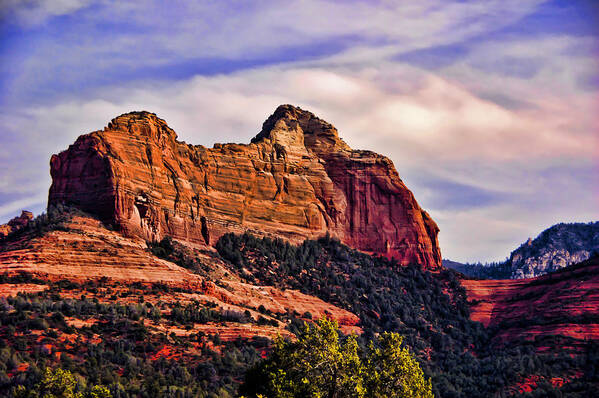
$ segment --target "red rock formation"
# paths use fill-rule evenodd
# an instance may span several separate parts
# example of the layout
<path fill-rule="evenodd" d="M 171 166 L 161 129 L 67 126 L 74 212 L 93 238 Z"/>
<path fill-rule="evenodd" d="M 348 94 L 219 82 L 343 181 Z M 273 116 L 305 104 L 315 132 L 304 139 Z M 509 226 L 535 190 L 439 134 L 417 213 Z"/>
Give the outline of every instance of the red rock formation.
<path fill-rule="evenodd" d="M 336 128 L 311 113 L 289 105 L 282 105 L 264 123 L 262 130 L 249 145 L 217 144 L 211 149 L 179 142 L 174 131 L 155 115 L 147 112 L 134 112 L 114 118 L 105 129 L 81 136 L 69 149 L 51 158 L 52 183 L 48 205 L 63 203 L 76 206 L 99 217 L 128 235 L 155 241 L 167 235 L 192 243 L 213 245 L 223 233 L 249 231 L 255 234 L 284 238 L 296 243 L 308 238 L 316 238 L 328 232 L 353 248 L 395 257 L 402 265 L 414 262 L 430 267 L 440 267 L 441 257 L 437 239 L 438 227 L 418 205 L 413 195 L 403 183 L 390 160 L 373 152 L 353 150 L 339 138 Z"/>
<path fill-rule="evenodd" d="M 482 322 L 486 326 L 497 328 L 496 340 L 503 342 L 525 339 L 532 340 L 537 336 L 567 336 L 580 341 L 599 339 L 599 300 L 599 257 L 590 260 L 554 273 L 531 279 L 511 280 L 478 280 L 466 279 L 462 281 L 472 305 L 472 319 Z"/>
<path fill-rule="evenodd" d="M 5 237 L 14 232 L 25 227 L 33 218 L 33 213 L 29 212 L 30 211 L 23 210 L 20 216 L 15 217 L 5 224 L 0 225 L 0 239 Z"/>

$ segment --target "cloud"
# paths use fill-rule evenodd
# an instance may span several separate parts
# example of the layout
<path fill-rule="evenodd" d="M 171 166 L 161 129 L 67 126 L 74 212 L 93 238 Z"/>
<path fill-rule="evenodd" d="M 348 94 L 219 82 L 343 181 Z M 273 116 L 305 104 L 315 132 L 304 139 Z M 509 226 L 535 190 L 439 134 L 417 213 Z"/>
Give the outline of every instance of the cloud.
<path fill-rule="evenodd" d="M 535 107 L 545 108 L 576 103 L 585 106 L 596 103 L 592 98 L 597 93 L 599 77 L 599 35 L 576 35 L 558 34 L 551 31 L 528 36 L 516 35 L 512 33 L 495 35 L 447 47 L 433 47 L 399 56 L 395 59 L 424 68 L 443 78 L 453 82 L 460 82 L 466 90 L 481 98 L 490 100 L 507 109 L 528 109 L 532 117 Z M 582 115 L 595 120 L 593 108 L 588 108 Z M 588 120 L 581 125 L 590 126 Z"/>
<path fill-rule="evenodd" d="M 377 60 L 394 54 L 454 43 L 502 28 L 533 12 L 542 1 L 528 0 L 449 2 L 442 0 L 431 0 L 408 5 L 390 2 L 335 2 L 326 0 L 246 3 L 220 1 L 182 2 L 145 1 L 135 2 L 61 0 L 57 2 L 14 2 L 5 7 L 5 13 L 16 14 L 14 20 L 27 26 L 47 21 L 43 30 L 30 30 L 23 45 L 14 46 L 1 66 L 5 76 L 10 76 L 4 91 L 7 99 L 29 103 L 59 92 L 63 97 L 71 91 L 116 84 L 123 81 L 151 79 L 169 79 L 168 71 L 177 68 L 188 78 L 208 68 L 214 60 L 242 61 L 255 64 L 308 60 L 325 55 L 339 55 L 333 62 Z M 60 24 L 50 24 L 50 17 L 62 14 Z M 23 40 L 22 33 L 16 32 L 13 40 Z"/>
<path fill-rule="evenodd" d="M 442 211 L 461 211 L 483 207 L 488 207 L 507 202 L 513 200 L 512 193 L 491 190 L 472 185 L 463 184 L 446 178 L 441 178 L 434 176 L 427 176 L 426 171 L 422 170 L 418 172 L 418 179 L 417 188 L 420 192 L 419 199 L 435 210 Z"/>
<path fill-rule="evenodd" d="M 103 100 L 65 102 L 59 105 L 42 107 L 32 110 L 13 125 L 23 125 L 27 118 L 45 121 L 29 135 L 36 143 L 48 139 L 48 145 L 56 141 L 51 132 L 64 130 L 74 132 L 84 126 L 94 127 L 91 121 L 104 123 L 119 112 L 142 108 L 157 111 L 179 131 L 183 138 L 209 145 L 215 141 L 215 130 L 223 140 L 248 141 L 261 125 L 261 121 L 280 103 L 290 102 L 306 106 L 334 121 L 356 146 L 367 147 L 374 143 L 400 139 L 404 146 L 400 155 L 410 163 L 434 155 L 439 162 L 468 162 L 479 158 L 495 162 L 517 162 L 524 157 L 542 162 L 548 159 L 553 162 L 556 158 L 579 159 L 593 157 L 595 135 L 592 131 L 594 119 L 586 116 L 594 104 L 590 96 L 579 100 L 568 99 L 543 102 L 541 98 L 534 98 L 536 107 L 532 109 L 507 109 L 487 100 L 482 99 L 460 86 L 430 73 L 400 64 L 381 62 L 377 70 L 369 67 L 350 71 L 343 68 L 276 66 L 211 77 L 198 76 L 180 83 L 114 87 L 99 93 Z M 366 134 L 374 129 L 377 134 Z"/>
<path fill-rule="evenodd" d="M 440 226 L 439 240 L 444 258 L 454 258 L 460 261 L 474 262 L 481 261 L 501 261 L 513 250 L 530 237 L 535 237 L 544 229 L 561 222 L 585 222 L 596 221 L 599 208 L 595 194 L 589 191 L 590 182 L 588 176 L 596 172 L 596 168 L 591 166 L 584 171 L 583 176 L 576 175 L 576 170 L 563 169 L 559 172 L 551 170 L 544 176 L 545 182 L 537 175 L 524 172 L 521 179 L 514 180 L 514 184 L 531 184 L 529 193 L 512 194 L 509 199 L 489 206 L 475 206 L 465 209 L 436 209 L 431 212 L 435 220 Z"/>
<path fill-rule="evenodd" d="M 70 14 L 87 6 L 91 3 L 91 0 L 5 0 L 0 6 L 0 19 L 3 23 L 16 22 L 26 27 L 29 27 L 44 23 L 47 20 L 53 17 Z"/>
<path fill-rule="evenodd" d="M 98 2 L 102 5 L 86 16 L 86 22 L 91 24 L 104 23 L 109 13 L 111 22 L 118 27 L 122 22 L 138 28 L 126 30 L 128 37 L 140 33 L 159 50 L 184 57 L 195 56 L 223 56 L 234 58 L 271 49 L 317 42 L 333 37 L 351 39 L 353 43 L 394 44 L 403 47 L 405 51 L 429 46 L 435 43 L 453 42 L 508 25 L 529 14 L 542 4 L 543 0 L 495 0 L 460 2 L 449 2 L 441 0 L 429 0 L 408 5 L 391 2 L 369 2 L 365 1 L 339 2 L 324 0 L 303 1 L 293 0 L 282 3 L 277 1 L 265 1 L 242 6 L 236 1 L 209 2 L 205 1 L 164 5 L 161 1 L 140 3 Z"/>

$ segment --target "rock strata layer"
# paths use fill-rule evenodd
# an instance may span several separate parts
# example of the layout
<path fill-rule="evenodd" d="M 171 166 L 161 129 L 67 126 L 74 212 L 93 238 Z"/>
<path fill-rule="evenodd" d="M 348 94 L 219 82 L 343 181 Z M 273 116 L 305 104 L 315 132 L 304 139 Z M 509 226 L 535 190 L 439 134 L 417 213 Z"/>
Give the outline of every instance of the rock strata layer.
<path fill-rule="evenodd" d="M 532 341 L 541 336 L 561 336 L 575 339 L 569 343 L 580 347 L 590 340 L 599 340 L 599 264 L 599 256 L 553 273 L 531 279 L 509 280 L 488 280 L 466 279 L 461 280 L 471 304 L 471 318 L 490 327 L 496 331 L 495 342 L 508 342 L 528 340 Z"/>
<path fill-rule="evenodd" d="M 311 113 L 290 105 L 282 105 L 264 122 L 262 130 L 248 145 L 232 144 L 215 144 L 213 148 L 191 145 L 178 141 L 176 134 L 163 120 L 149 112 L 132 112 L 113 119 L 106 128 L 80 137 L 67 150 L 51 158 L 52 185 L 49 196 L 49 206 L 60 203 L 75 206 L 98 217 L 127 235 L 137 236 L 147 240 L 158 240 L 167 235 L 189 243 L 212 245 L 226 232 L 242 233 L 247 231 L 259 235 L 283 238 L 296 243 L 328 233 L 353 248 L 396 258 L 400 264 L 418 263 L 433 268 L 440 267 L 441 255 L 437 239 L 438 227 L 426 212 L 420 208 L 410 190 L 403 184 L 390 159 L 372 152 L 353 150 L 340 138 L 335 127 Z"/>
<path fill-rule="evenodd" d="M 317 319 L 326 315 L 338 321 L 343 331 L 360 333 L 359 319 L 355 314 L 312 296 L 290 289 L 284 291 L 268 286 L 257 286 L 244 283 L 229 273 L 226 265 L 217 258 L 197 251 L 195 256 L 210 270 L 210 274 L 203 276 L 166 260 L 155 257 L 140 239 L 124 237 L 117 232 L 108 230 L 97 220 L 76 215 L 72 220 L 62 223 L 60 230 L 52 230 L 40 236 L 27 234 L 9 242 L 0 243 L 0 268 L 5 277 L 27 274 L 44 280 L 55 281 L 66 279 L 78 283 L 102 279 L 125 286 L 133 283 L 160 284 L 195 292 L 188 295 L 187 300 L 210 301 L 222 309 L 243 312 L 247 309 L 263 306 L 272 313 L 310 312 Z M 36 285 L 15 285 L 11 288 L 0 284 L 0 297 L 17 292 L 36 292 Z M 261 332 L 247 330 L 240 335 L 246 336 L 261 335 Z M 286 333 L 282 324 L 280 329 L 275 329 L 273 335 Z M 179 293 L 178 297 L 185 302 L 185 293 Z M 256 319 L 260 314 L 254 313 Z"/>

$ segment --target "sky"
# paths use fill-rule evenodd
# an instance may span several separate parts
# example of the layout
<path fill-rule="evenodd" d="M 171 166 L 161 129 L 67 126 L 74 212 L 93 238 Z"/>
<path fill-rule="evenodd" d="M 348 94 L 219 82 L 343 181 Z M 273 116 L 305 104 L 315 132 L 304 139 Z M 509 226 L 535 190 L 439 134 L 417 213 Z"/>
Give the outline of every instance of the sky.
<path fill-rule="evenodd" d="M 590 0 L 372 1 L 213 1 L 1 0 L 0 5 L 0 224 L 27 209 L 37 213 L 44 211 L 50 184 L 49 157 L 67 148 L 79 135 L 104 128 L 113 117 L 135 110 L 148 110 L 165 119 L 184 141 L 211 147 L 216 142 L 248 143 L 279 104 L 290 103 L 311 111 L 338 127 L 340 135 L 353 149 L 370 149 L 390 157 L 406 185 L 441 228 L 439 236 L 443 257 L 458 261 L 502 261 L 516 246 L 555 223 L 599 221 L 599 3 Z"/>

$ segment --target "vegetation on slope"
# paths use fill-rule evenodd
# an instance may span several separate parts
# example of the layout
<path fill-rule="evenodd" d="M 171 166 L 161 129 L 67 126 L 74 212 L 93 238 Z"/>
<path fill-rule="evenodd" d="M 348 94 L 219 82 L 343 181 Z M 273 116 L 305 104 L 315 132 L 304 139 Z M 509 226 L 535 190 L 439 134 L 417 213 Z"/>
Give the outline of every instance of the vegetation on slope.
<path fill-rule="evenodd" d="M 246 313 L 227 313 L 200 302 L 166 302 L 165 297 L 174 293 L 193 294 L 159 285 L 147 286 L 138 284 L 120 286 L 101 281 L 80 285 L 66 281 L 51 283 L 24 276 L 10 277 L 0 276 L 0 284 L 46 284 L 48 290 L 0 300 L 0 396 L 12 396 L 20 385 L 29 390 L 41 382 L 47 369 L 63 369 L 71 372 L 81 385 L 103 385 L 116 397 L 221 397 L 234 396 L 248 368 L 268 355 L 271 343 L 263 338 L 223 341 L 219 335 L 197 332 L 198 325 L 212 324 L 226 327 L 245 324 L 268 325 L 274 321 L 299 335 L 312 314 L 274 314 L 265 312 L 257 319 Z M 259 239 L 249 235 L 225 235 L 217 244 L 220 255 L 229 263 L 230 271 L 255 284 L 297 289 L 351 311 L 359 316 L 364 333 L 357 340 L 361 350 L 367 350 L 368 342 L 385 331 L 403 335 L 403 346 L 414 352 L 437 397 L 455 397 L 521 395 L 526 397 L 557 396 L 581 397 L 598 387 L 599 352 L 596 344 L 589 344 L 586 352 L 575 355 L 569 351 L 537 353 L 536 346 L 561 346 L 563 339 L 547 337 L 535 342 L 499 347 L 491 346 L 494 330 L 487 330 L 469 319 L 468 303 L 454 271 L 428 272 L 416 265 L 404 267 L 386 259 L 374 257 L 352 250 L 332 239 L 326 238 L 294 246 L 279 240 Z M 155 254 L 200 273 L 207 270 L 193 253 L 168 240 L 150 245 Z M 61 214 L 39 227 L 40 233 L 50 228 L 62 228 Z M 38 227 L 27 231 L 37 234 Z"/>
<path fill-rule="evenodd" d="M 49 207 L 46 213 L 42 213 L 30 221 L 22 228 L 15 230 L 1 240 L 0 251 L 7 250 L 13 250 L 16 248 L 9 243 L 17 243 L 21 240 L 21 245 L 26 245 L 28 240 L 23 237 L 38 237 L 48 232 L 56 230 L 69 230 L 67 223 L 76 215 L 85 215 L 80 210 L 62 205 L 58 205 Z"/>
<path fill-rule="evenodd" d="M 469 319 L 469 308 L 464 291 L 453 270 L 444 270 L 436 275 L 415 265 L 402 267 L 384 258 L 370 256 L 351 249 L 328 237 L 295 246 L 280 240 L 260 239 L 248 234 L 240 235 L 227 234 L 216 244 L 220 254 L 231 263 L 233 268 L 250 282 L 300 290 L 347 309 L 358 315 L 365 333 L 359 341 L 363 345 L 379 332 L 396 332 L 404 336 L 404 342 L 418 357 L 427 377 L 431 377 L 435 396 L 446 397 L 490 396 L 503 392 L 518 392 L 518 385 L 530 375 L 540 376 L 544 381 L 573 372 L 585 372 L 580 384 L 570 383 L 570 396 L 576 396 L 578 390 L 585 391 L 598 383 L 597 367 L 588 367 L 588 361 L 596 363 L 598 356 L 596 345 L 590 345 L 586 355 L 572 356 L 565 350 L 558 353 L 537 354 L 534 342 L 511 346 L 492 347 L 491 339 L 494 332 Z M 559 339 L 544 338 L 539 344 L 558 347 Z M 543 393 L 554 388 L 549 384 L 538 389 Z M 291 324 L 292 331 L 298 332 L 298 328 Z"/>
<path fill-rule="evenodd" d="M 26 388 L 22 385 L 18 386 L 15 395 L 19 398 L 113 398 L 110 392 L 106 387 L 97 385 L 93 386 L 81 386 L 75 379 L 71 372 L 60 369 L 54 370 L 47 368 L 41 381 L 31 388 Z"/>
<path fill-rule="evenodd" d="M 443 259 L 442 264 L 445 267 L 459 272 L 467 276 L 480 279 L 509 279 L 512 274 L 512 270 L 510 264 L 506 261 L 502 262 L 480 263 L 461 263 L 445 259 Z"/>
<path fill-rule="evenodd" d="M 193 326 L 199 324 L 230 325 L 257 322 L 244 314 L 227 314 L 196 302 L 185 305 L 168 301 L 166 297 L 174 293 L 167 287 L 158 285 L 150 286 L 136 285 L 127 287 L 93 282 L 83 285 L 64 281 L 48 284 L 48 289 L 38 293 L 20 294 L 0 300 L 0 396 L 20 396 L 20 390 L 35 390 L 35 386 L 42 382 L 47 369 L 60 369 L 71 372 L 78 382 L 77 391 L 86 392 L 84 385 L 104 385 L 114 398 L 137 397 L 232 397 L 247 368 L 260 359 L 270 342 L 263 338 L 223 341 L 217 333 L 209 334 L 194 330 Z M 17 282 L 23 284 L 25 277 L 3 278 L 2 283 Z"/>

